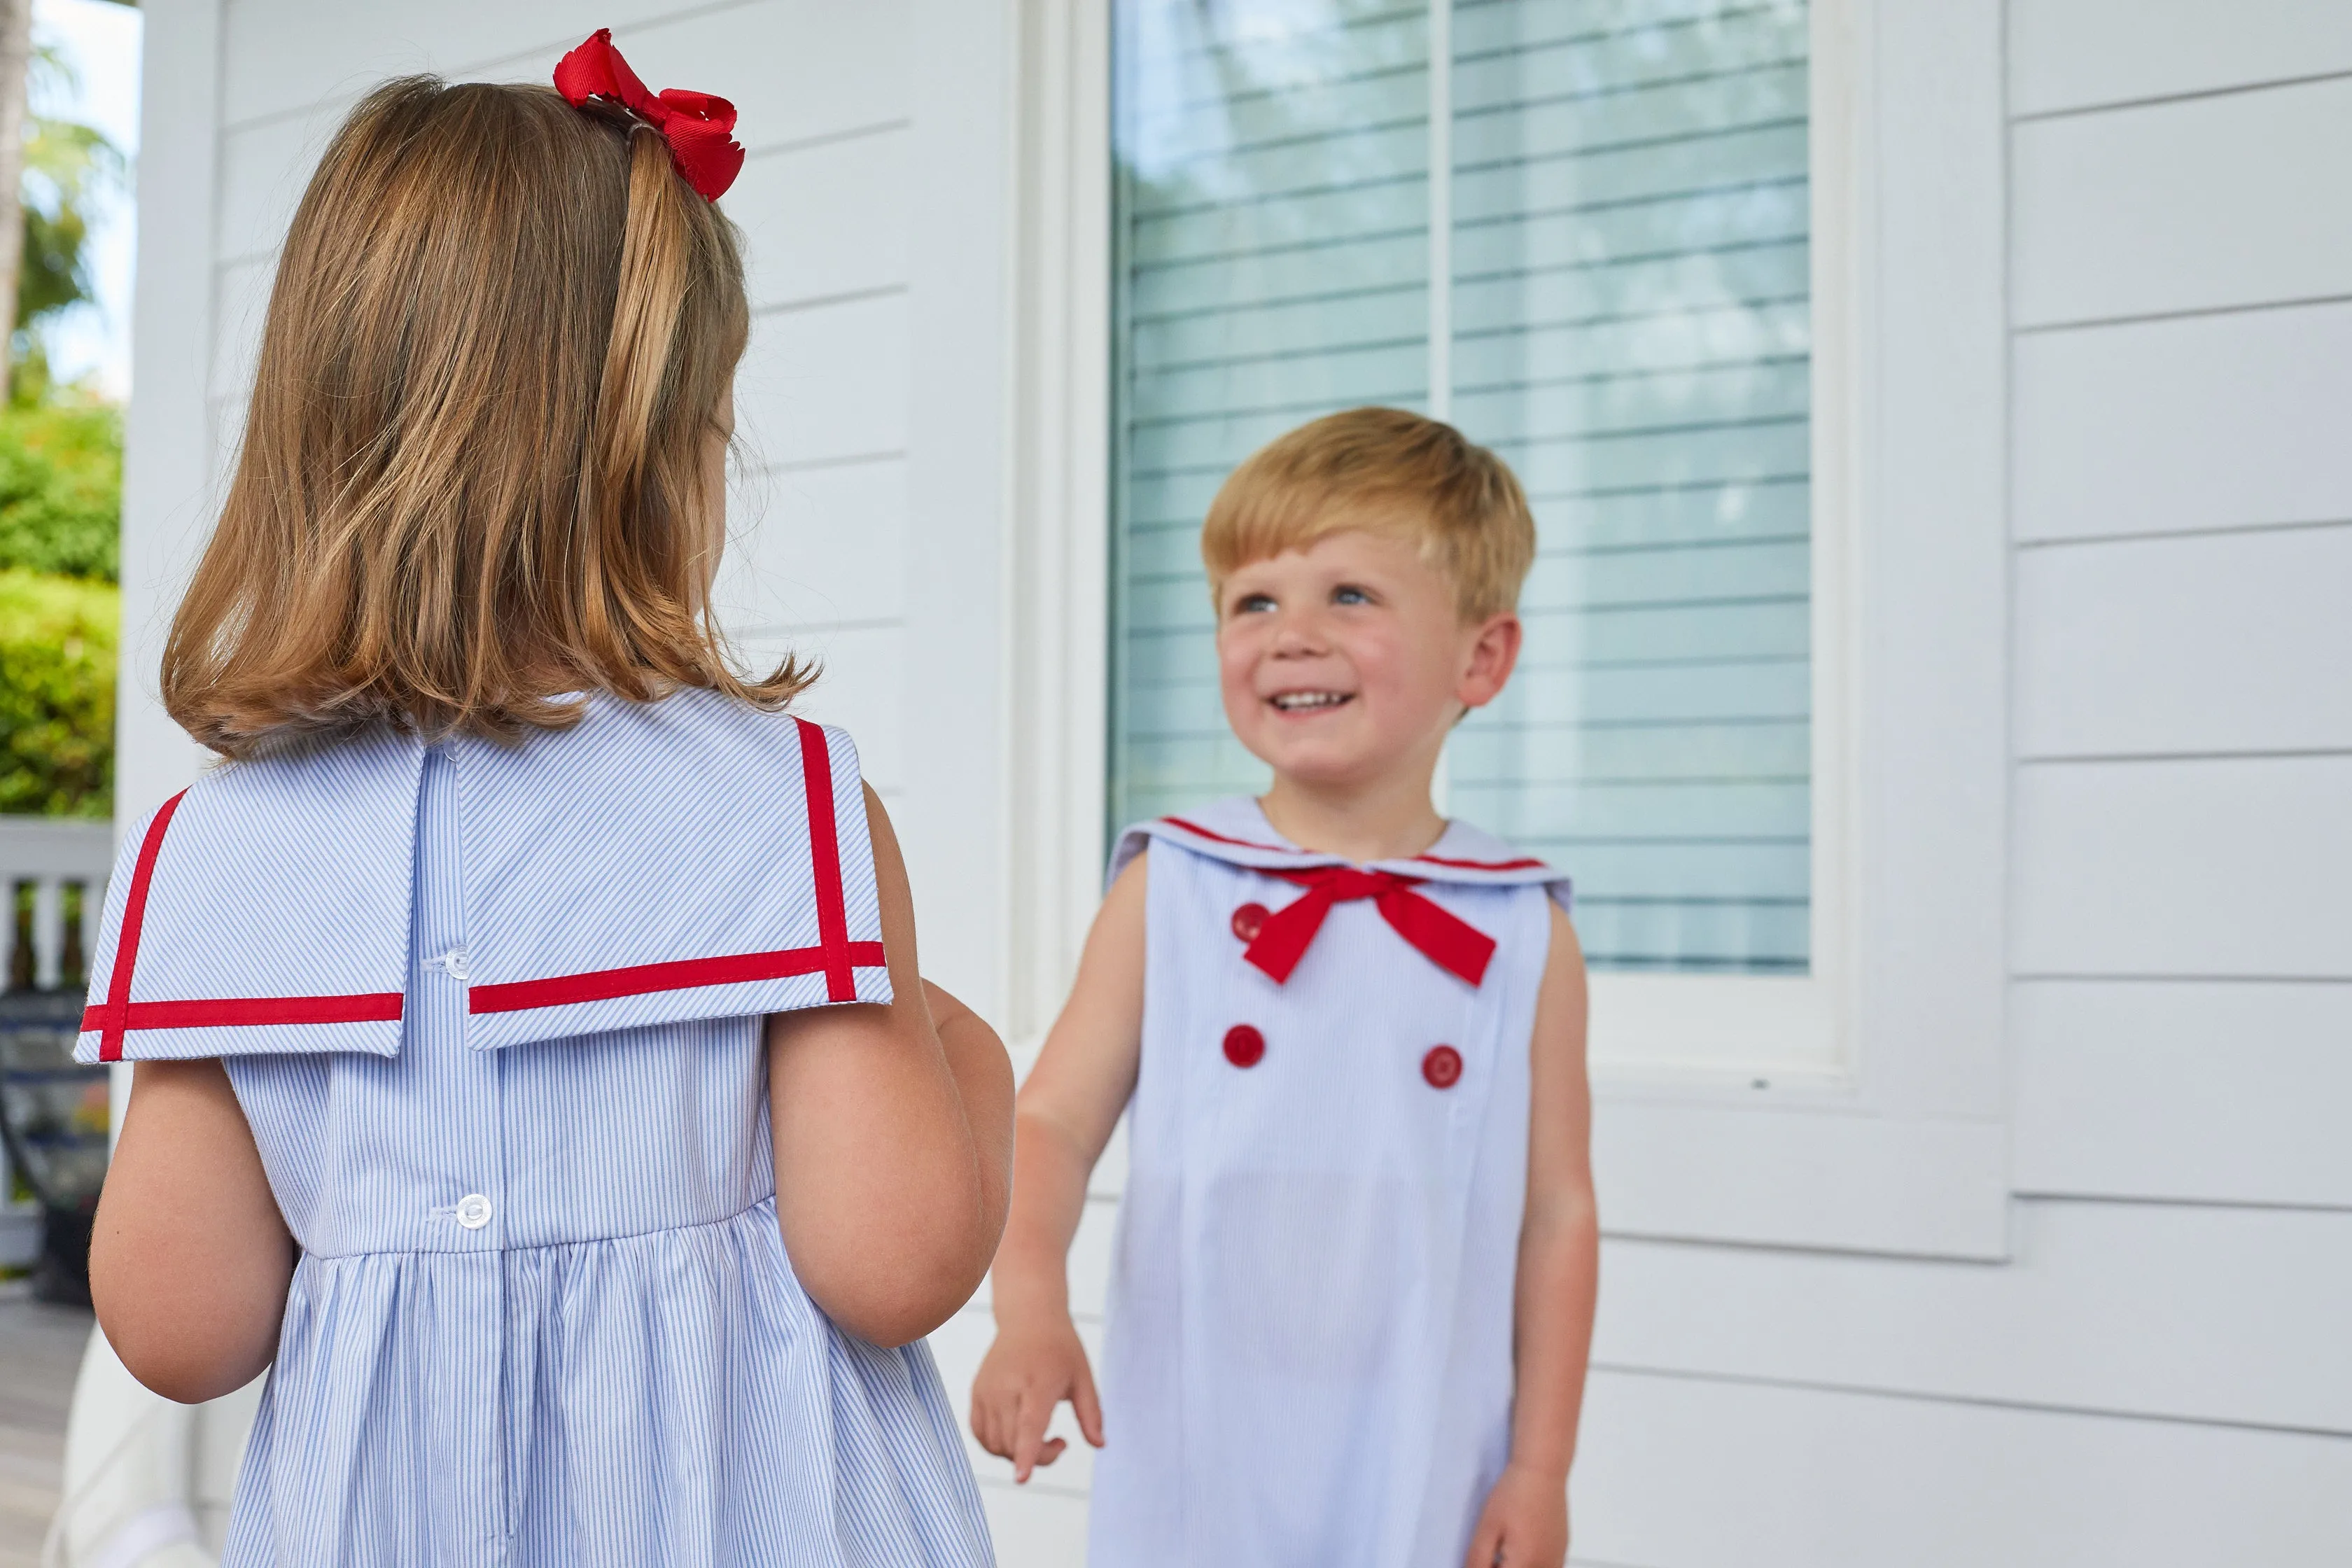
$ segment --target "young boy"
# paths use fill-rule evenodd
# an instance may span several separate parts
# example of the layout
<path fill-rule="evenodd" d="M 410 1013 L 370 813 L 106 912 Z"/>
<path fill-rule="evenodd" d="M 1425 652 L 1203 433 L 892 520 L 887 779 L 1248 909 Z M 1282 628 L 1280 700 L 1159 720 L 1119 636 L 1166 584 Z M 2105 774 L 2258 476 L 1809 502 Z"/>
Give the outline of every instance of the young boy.
<path fill-rule="evenodd" d="M 1566 1496 L 1593 1313 L 1598 1237 L 1589 1167 L 1583 966 L 1559 874 L 1432 808 L 1432 777 L 1449 730 L 1503 689 L 1522 642 L 1514 605 L 1536 545 L 1526 499 L 1504 463 L 1444 425 L 1398 410 L 1360 409 L 1309 423 L 1253 455 L 1221 488 L 1203 531 L 1225 713 L 1238 738 L 1275 773 L 1271 790 L 1128 830 L 1072 994 L 1019 1098 L 1013 1212 L 993 1273 L 998 1337 L 974 1383 L 973 1431 L 1024 1479 L 1065 1447 L 1044 1432 L 1064 1398 L 1096 1447 L 1089 1554 L 1097 1568 L 1559 1567 L 1569 1545 Z M 1066 1260 L 1091 1171 L 1124 1108 L 1132 1113 L 1100 1405 L 1067 1303 Z"/>

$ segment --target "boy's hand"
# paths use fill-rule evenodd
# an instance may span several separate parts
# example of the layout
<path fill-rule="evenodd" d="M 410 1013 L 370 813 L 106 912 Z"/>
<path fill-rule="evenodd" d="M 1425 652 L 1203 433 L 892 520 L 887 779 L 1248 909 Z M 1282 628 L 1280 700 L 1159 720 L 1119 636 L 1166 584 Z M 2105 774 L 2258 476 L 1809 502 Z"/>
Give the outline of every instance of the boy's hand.
<path fill-rule="evenodd" d="M 1472 1541 L 1465 1568 L 1559 1568 L 1565 1563 L 1570 1539 L 1565 1479 L 1511 1465 L 1507 1467 L 1488 1495 Z"/>
<path fill-rule="evenodd" d="M 1101 1415 L 1088 1361 L 1074 1324 L 1066 1314 L 1038 1327 L 1000 1327 L 998 1336 L 982 1363 L 973 1383 L 971 1425 L 975 1437 L 986 1451 L 1013 1461 L 1015 1483 L 1025 1483 L 1035 1467 L 1052 1464 L 1067 1446 L 1063 1438 L 1044 1436 L 1056 1405 L 1066 1398 L 1073 1405 L 1082 1433 L 1092 1447 L 1103 1447 Z"/>

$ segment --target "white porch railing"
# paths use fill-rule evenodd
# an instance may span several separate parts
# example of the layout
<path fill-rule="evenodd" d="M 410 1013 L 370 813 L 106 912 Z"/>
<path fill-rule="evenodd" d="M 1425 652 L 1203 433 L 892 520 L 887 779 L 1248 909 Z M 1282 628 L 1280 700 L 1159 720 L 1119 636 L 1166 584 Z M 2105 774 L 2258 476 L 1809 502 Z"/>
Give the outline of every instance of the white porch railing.
<path fill-rule="evenodd" d="M 110 822 L 0 816 L 0 886 L 7 894 L 0 924 L 0 985 L 13 986 L 27 980 L 36 990 L 53 990 L 68 980 L 79 984 L 80 975 L 67 973 L 68 955 L 85 966 L 94 948 L 114 847 Z M 9 1169 L 5 1148 L 0 1148 L 0 1268 L 25 1266 L 38 1253 L 42 1221 L 37 1205 L 14 1204 L 15 1173 Z M 29 933 L 21 928 L 20 889 L 29 882 L 33 892 Z M 79 896 L 69 900 L 68 888 Z"/>
<path fill-rule="evenodd" d="M 58 986 L 68 942 L 65 890 L 70 883 L 81 892 L 74 946 L 84 958 L 93 950 L 107 878 L 113 857 L 112 826 L 107 821 L 0 816 L 0 880 L 13 892 L 29 881 L 34 889 L 30 973 L 34 987 L 46 990 Z M 18 925 L 13 896 L 5 926 L 9 976 L 18 974 Z"/>

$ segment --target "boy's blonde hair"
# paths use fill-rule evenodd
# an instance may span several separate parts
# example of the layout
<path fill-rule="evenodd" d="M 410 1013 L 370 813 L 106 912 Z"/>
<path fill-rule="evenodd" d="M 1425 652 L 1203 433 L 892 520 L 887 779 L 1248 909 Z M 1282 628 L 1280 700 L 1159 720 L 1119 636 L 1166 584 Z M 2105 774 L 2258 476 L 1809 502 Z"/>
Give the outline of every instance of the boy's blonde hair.
<path fill-rule="evenodd" d="M 591 689 L 642 700 L 693 685 L 769 704 L 788 700 L 809 678 L 791 661 L 763 680 L 738 677 L 708 616 L 707 588 L 722 537 L 723 498 L 705 493 L 719 409 L 747 341 L 749 310 L 734 226 L 685 183 L 662 136 L 614 107 L 573 108 L 548 87 L 390 81 L 361 102 L 327 149 L 290 226 L 268 310 L 242 448 L 216 529 L 174 619 L 162 667 L 164 705 L 195 739 L 233 757 L 297 734 L 386 720 L 427 734 L 568 725 Z"/>
<path fill-rule="evenodd" d="M 1466 625 L 1513 609 L 1536 552 L 1536 529 L 1526 496 L 1508 467 L 1492 452 L 1472 443 L 1449 425 L 1402 409 L 1367 406 L 1323 416 L 1276 438 L 1245 459 L 1223 482 L 1209 509 L 1201 543 L 1213 599 L 1221 595 L 1223 580 L 1239 566 L 1308 546 L 1328 534 L 1357 529 L 1409 542 L 1454 584 L 1458 614 Z"/>

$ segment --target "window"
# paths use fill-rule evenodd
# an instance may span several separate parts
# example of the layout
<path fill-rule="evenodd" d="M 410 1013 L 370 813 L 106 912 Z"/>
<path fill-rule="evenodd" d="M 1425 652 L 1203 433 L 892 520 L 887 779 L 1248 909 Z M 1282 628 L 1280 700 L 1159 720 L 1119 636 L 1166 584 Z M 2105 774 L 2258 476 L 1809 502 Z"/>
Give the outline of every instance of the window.
<path fill-rule="evenodd" d="M 1446 417 L 1511 461 L 1534 500 L 1541 548 L 1521 603 L 1529 635 L 1519 677 L 1448 747 L 1448 807 L 1570 871 L 1600 1006 L 1643 1036 L 1671 1035 L 1651 1060 L 1764 1059 L 1730 1048 L 1732 1032 L 1781 1062 L 1818 1057 L 1831 1032 L 1813 977 L 1827 961 L 1814 889 L 1832 837 L 1815 832 L 1827 670 L 1816 658 L 1817 572 L 1811 320 L 1811 21 L 1803 0 L 1125 0 L 1114 20 L 1113 614 L 1108 801 L 1113 825 L 1265 783 L 1263 771 L 1224 730 L 1196 530 L 1223 474 L 1264 440 L 1321 412 L 1364 403 L 1396 403 Z"/>

